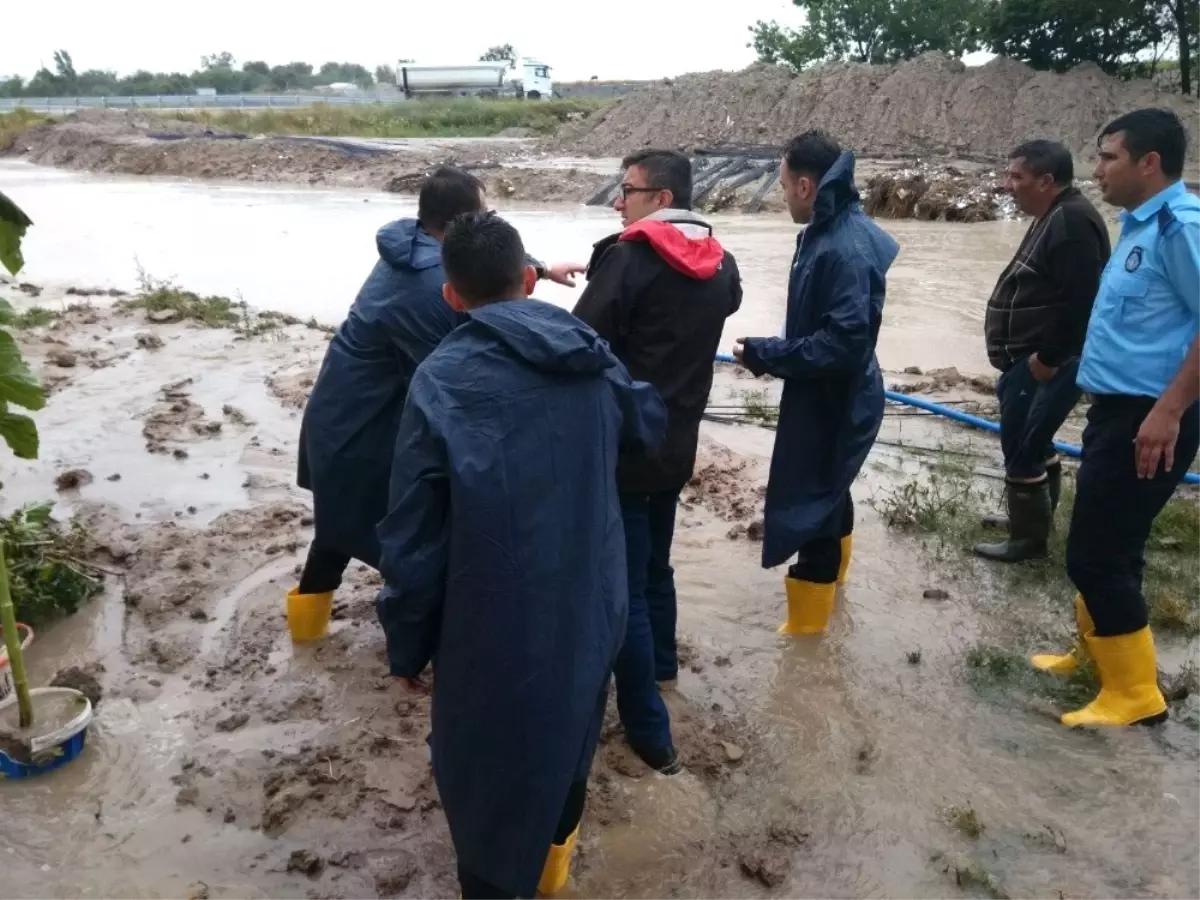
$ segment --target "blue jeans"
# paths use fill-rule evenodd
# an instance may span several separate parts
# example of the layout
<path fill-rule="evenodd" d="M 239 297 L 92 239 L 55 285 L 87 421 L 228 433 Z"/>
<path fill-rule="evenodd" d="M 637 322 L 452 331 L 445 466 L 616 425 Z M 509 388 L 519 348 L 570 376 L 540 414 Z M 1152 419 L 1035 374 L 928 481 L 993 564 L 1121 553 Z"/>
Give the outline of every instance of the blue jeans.
<path fill-rule="evenodd" d="M 675 617 L 675 593 L 669 555 L 673 534 L 677 493 L 665 494 L 623 494 L 620 499 L 625 533 L 628 575 L 629 611 L 626 635 L 614 667 L 618 710 L 629 741 L 634 746 L 648 750 L 664 749 L 672 745 L 669 716 L 657 686 L 660 671 L 673 678 L 677 668 L 674 637 Z M 659 647 L 664 655 L 661 667 L 657 658 Z"/>
<path fill-rule="evenodd" d="M 1047 383 L 1041 383 L 1034 378 L 1026 357 L 1002 374 L 997 383 L 996 391 L 1000 406 L 1001 441 L 1007 476 L 1012 479 L 1027 480 L 1041 479 L 1046 473 L 1046 463 L 1056 458 L 1053 438 L 1080 398 L 1081 392 L 1075 383 L 1080 360 L 1076 359 L 1064 363 Z"/>

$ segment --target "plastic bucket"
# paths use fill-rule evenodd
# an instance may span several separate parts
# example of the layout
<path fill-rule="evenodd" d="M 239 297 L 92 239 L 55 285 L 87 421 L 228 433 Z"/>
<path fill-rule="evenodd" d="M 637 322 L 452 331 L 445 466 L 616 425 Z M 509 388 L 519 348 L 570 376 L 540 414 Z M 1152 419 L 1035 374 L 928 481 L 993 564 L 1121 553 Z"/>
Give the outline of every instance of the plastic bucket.
<path fill-rule="evenodd" d="M 11 671 L 6 648 L 0 642 L 0 701 L 10 695 L 14 688 Z M 34 632 L 30 627 L 21 623 L 17 623 L 18 634 L 21 635 L 21 648 L 24 652 L 34 640 Z"/>
<path fill-rule="evenodd" d="M 36 711 L 38 698 L 71 696 L 79 705 L 79 711 L 72 719 L 60 727 L 30 741 L 31 759 L 28 763 L 19 762 L 0 750 L 0 778 L 18 780 L 46 773 L 62 766 L 74 759 L 82 752 L 86 741 L 86 733 L 93 715 L 92 703 L 81 692 L 68 688 L 45 687 L 31 689 L 30 693 Z M 0 702 L 0 712 L 15 706 L 18 698 L 14 695 Z"/>

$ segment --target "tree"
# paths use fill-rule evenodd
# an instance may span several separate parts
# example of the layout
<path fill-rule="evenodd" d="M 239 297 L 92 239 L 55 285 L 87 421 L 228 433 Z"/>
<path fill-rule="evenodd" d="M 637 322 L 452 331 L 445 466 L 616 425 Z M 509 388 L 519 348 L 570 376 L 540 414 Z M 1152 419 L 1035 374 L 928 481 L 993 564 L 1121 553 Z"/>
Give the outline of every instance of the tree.
<path fill-rule="evenodd" d="M 398 74 L 396 68 L 383 64 L 379 64 L 375 70 L 375 81 L 379 84 L 387 84 L 396 85 L 398 81 Z"/>
<path fill-rule="evenodd" d="M 750 45 L 764 62 L 785 64 L 799 70 L 815 62 L 834 59 L 874 63 L 884 63 L 907 59 L 928 51 L 943 51 L 956 57 L 979 48 L 988 0 L 792 0 L 804 12 L 805 22 L 800 29 L 791 29 L 774 22 L 759 21 L 751 27 L 752 39 Z"/>
<path fill-rule="evenodd" d="M 1163 30 L 1172 38 L 1177 49 L 1182 93 L 1192 94 L 1192 73 L 1193 59 L 1200 54 L 1200 3 L 1195 0 L 1163 0 L 1160 4 L 1160 20 Z"/>
<path fill-rule="evenodd" d="M 1161 24 L 1154 8 L 1142 0 L 999 0 L 993 8 L 989 21 L 990 47 L 994 52 L 1022 60 L 1036 69 L 1066 71 L 1083 62 L 1093 61 L 1109 74 L 1136 75 L 1137 55 L 1163 40 Z"/>
<path fill-rule="evenodd" d="M 214 70 L 233 71 L 235 60 L 232 54 L 227 51 L 223 51 L 219 53 L 202 56 L 201 61 L 201 67 L 205 70 Z"/>
<path fill-rule="evenodd" d="M 30 459 L 38 458 L 39 440 L 36 425 L 30 417 L 9 411 L 10 403 L 31 411 L 43 408 L 46 395 L 28 368 L 12 335 L 6 330 L 0 329 L 0 435 L 17 458 Z M 19 728 L 28 729 L 34 725 L 33 709 L 2 547 L 0 543 L 0 626 L 9 661 L 19 708 Z M 0 191 L 0 264 L 14 276 L 22 268 L 21 241 L 32 220 Z M 0 304 L 0 324 L 11 324 L 15 315 L 13 308 L 6 301 Z"/>
<path fill-rule="evenodd" d="M 74 92 L 76 88 L 78 79 L 70 54 L 65 50 L 56 50 L 53 56 L 57 78 L 63 82 L 64 89 L 70 92 Z"/>
<path fill-rule="evenodd" d="M 511 43 L 489 47 L 480 57 L 480 61 L 510 61 L 510 67 L 515 68 L 516 64 L 515 60 L 517 55 Z"/>
<path fill-rule="evenodd" d="M 270 77 L 270 68 L 265 61 L 250 61 L 243 64 L 242 71 L 247 74 L 258 75 L 264 78 Z"/>

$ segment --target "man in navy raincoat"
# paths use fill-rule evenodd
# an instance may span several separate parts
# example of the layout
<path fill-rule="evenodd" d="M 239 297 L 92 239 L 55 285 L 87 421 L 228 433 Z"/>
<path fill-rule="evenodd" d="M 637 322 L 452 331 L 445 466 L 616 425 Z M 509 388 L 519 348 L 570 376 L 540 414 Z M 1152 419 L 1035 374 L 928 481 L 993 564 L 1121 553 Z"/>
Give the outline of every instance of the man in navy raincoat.
<path fill-rule="evenodd" d="M 863 213 L 854 181 L 854 156 L 821 132 L 810 131 L 790 141 L 781 164 L 781 181 L 793 221 L 808 225 L 799 236 L 789 280 L 786 326 L 782 338 L 740 338 L 733 355 L 756 375 L 768 374 L 785 381 L 767 491 L 762 565 L 767 569 L 798 555 L 785 580 L 789 617 L 779 631 L 794 634 L 823 633 L 832 612 L 837 582 L 844 580 L 850 560 L 853 505 L 849 490 L 877 436 L 884 410 L 884 386 L 875 353 L 885 296 L 886 273 L 898 252 L 898 244 Z"/>
<path fill-rule="evenodd" d="M 666 409 L 651 385 L 633 381 L 597 333 L 565 310 L 526 297 L 536 282 L 515 229 L 494 215 L 461 216 L 447 228 L 443 248 L 447 301 L 469 310 L 470 318 L 417 368 L 404 411 L 391 479 L 389 512 L 378 528 L 385 585 L 378 602 L 392 675 L 412 680 L 433 662 L 432 751 L 434 774 L 456 850 L 464 898 L 553 894 L 565 884 L 602 719 L 609 677 L 624 633 L 628 605 L 625 547 L 615 473 L 620 449 L 656 448 L 666 429 Z"/>
<path fill-rule="evenodd" d="M 331 343 L 304 413 L 300 439 L 298 484 L 313 493 L 315 535 L 301 579 L 288 602 L 312 600 L 328 606 L 352 557 L 377 568 L 379 549 L 374 527 L 385 514 L 389 475 L 403 405 L 414 370 L 465 317 L 448 307 L 442 297 L 441 234 L 453 216 L 484 209 L 483 184 L 468 172 L 442 167 L 427 178 L 419 194 L 417 219 L 401 219 L 384 226 L 377 235 L 379 259 Z M 585 268 L 564 263 L 546 270 L 531 259 L 540 276 L 571 285 L 571 274 Z"/>

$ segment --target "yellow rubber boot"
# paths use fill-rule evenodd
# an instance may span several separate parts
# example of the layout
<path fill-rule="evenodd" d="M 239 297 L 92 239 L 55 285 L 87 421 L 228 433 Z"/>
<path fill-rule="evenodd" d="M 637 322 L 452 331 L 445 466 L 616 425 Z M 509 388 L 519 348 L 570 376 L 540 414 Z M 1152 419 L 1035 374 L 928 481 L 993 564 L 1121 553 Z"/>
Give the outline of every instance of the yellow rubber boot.
<path fill-rule="evenodd" d="M 788 612 L 787 621 L 777 629 L 780 634 L 806 635 L 820 634 L 824 632 L 833 610 L 836 592 L 836 583 L 814 583 L 786 576 L 785 583 Z"/>
<path fill-rule="evenodd" d="M 565 887 L 570 873 L 570 866 L 579 834 L 579 826 L 568 836 L 562 844 L 552 844 L 550 848 L 538 886 L 537 892 L 539 896 L 546 897 L 555 895 Z"/>
<path fill-rule="evenodd" d="M 1062 715 L 1061 722 L 1068 727 L 1099 726 L 1127 726 L 1140 723 L 1152 724 L 1166 719 L 1166 702 L 1158 686 L 1155 648 L 1150 628 L 1144 627 L 1135 633 L 1110 637 L 1090 636 L 1086 638 L 1088 649 L 1100 672 L 1101 688 L 1096 698 L 1082 709 Z"/>
<path fill-rule="evenodd" d="M 298 642 L 314 641 L 325 636 L 331 618 L 333 595 L 333 591 L 316 594 L 300 594 L 298 588 L 293 588 L 287 594 L 287 615 L 289 628 L 293 641 Z"/>
<path fill-rule="evenodd" d="M 1030 662 L 1036 669 L 1056 675 L 1066 676 L 1074 673 L 1088 657 L 1086 639 L 1094 633 L 1095 627 L 1081 594 L 1075 596 L 1075 610 L 1078 638 L 1073 647 L 1065 654 L 1060 655 L 1050 654 L 1038 654 L 1031 657 Z"/>
<path fill-rule="evenodd" d="M 846 583 L 851 560 L 853 544 L 853 534 L 841 537 L 840 542 L 841 559 L 836 582 L 839 586 Z"/>

